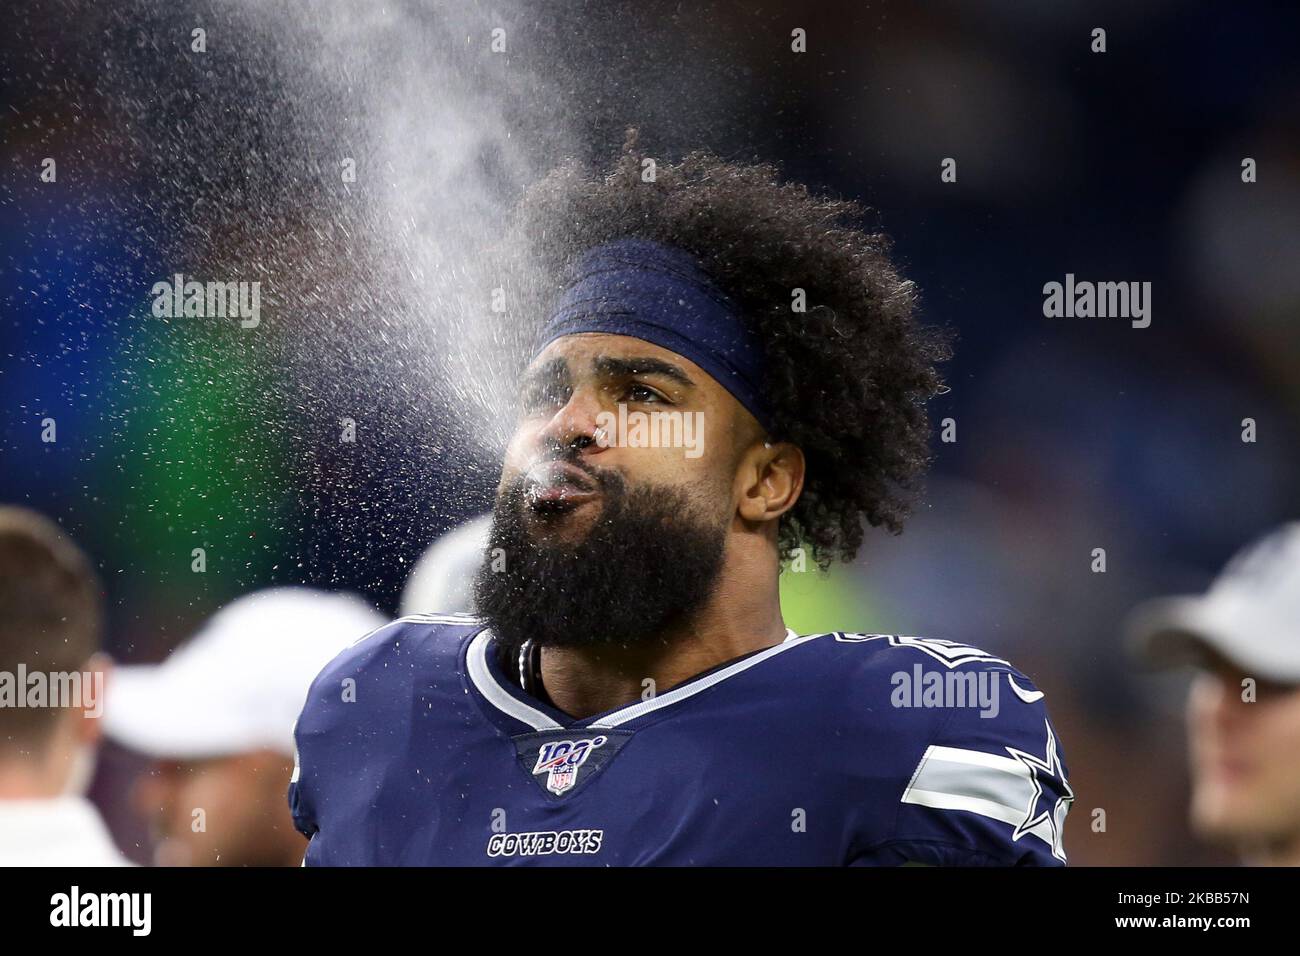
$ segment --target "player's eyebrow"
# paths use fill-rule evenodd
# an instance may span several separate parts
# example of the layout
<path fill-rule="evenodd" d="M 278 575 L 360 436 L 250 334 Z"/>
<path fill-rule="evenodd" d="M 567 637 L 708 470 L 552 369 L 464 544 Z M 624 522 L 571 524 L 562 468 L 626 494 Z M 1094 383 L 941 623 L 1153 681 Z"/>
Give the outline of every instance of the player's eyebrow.
<path fill-rule="evenodd" d="M 608 356 L 597 356 L 593 361 L 593 367 L 599 375 L 610 378 L 652 374 L 661 375 L 687 388 L 693 388 L 696 383 L 679 367 L 666 361 L 651 356 L 619 358 Z"/>
<path fill-rule="evenodd" d="M 550 386 L 569 386 L 571 382 L 571 376 L 567 360 L 562 357 L 555 357 L 545 362 L 541 365 L 525 372 L 519 384 L 519 394 L 525 394 L 529 389 L 538 387 L 544 384 Z"/>

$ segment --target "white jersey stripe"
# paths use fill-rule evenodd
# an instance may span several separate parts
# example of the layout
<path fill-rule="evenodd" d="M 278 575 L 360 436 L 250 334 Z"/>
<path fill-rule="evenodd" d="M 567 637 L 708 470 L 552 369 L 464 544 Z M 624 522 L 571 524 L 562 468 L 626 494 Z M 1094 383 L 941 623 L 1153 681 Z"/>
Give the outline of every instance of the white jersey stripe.
<path fill-rule="evenodd" d="M 485 628 L 473 640 L 467 651 L 467 661 L 469 677 L 483 697 L 499 710 L 539 731 L 561 729 L 563 727 L 543 712 L 524 703 L 505 691 L 495 680 L 490 670 L 486 659 L 491 639 L 490 632 Z"/>
<path fill-rule="evenodd" d="M 981 751 L 930 745 L 925 752 L 911 781 L 901 797 L 901 802 L 941 810 L 960 810 L 974 813 L 1018 827 L 1026 821 L 1027 811 L 1037 795 L 1033 772 L 1021 761 Z M 1054 835 L 1050 824 L 1043 820 L 1025 831 L 1041 838 L 1050 846 L 1054 846 Z"/>
<path fill-rule="evenodd" d="M 967 811 L 1004 822 L 1014 827 L 1020 824 L 1025 815 L 1024 808 L 1014 809 L 995 802 L 956 794 L 910 789 L 903 802 L 935 809 Z M 1043 840 L 1049 847 L 1054 846 L 1052 828 L 1046 821 L 1042 821 L 1025 831 Z"/>
<path fill-rule="evenodd" d="M 786 639 L 781 643 L 702 678 L 689 681 L 661 695 L 617 711 L 587 726 L 593 729 L 606 729 L 613 728 L 688 698 L 767 659 L 801 644 L 826 635 L 818 634 L 800 637 L 788 628 Z"/>

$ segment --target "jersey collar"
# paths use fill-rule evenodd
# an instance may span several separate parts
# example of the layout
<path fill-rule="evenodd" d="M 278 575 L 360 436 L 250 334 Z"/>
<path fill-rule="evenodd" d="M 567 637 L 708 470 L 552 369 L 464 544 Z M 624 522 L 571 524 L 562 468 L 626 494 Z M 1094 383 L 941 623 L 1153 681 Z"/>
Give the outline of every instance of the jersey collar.
<path fill-rule="evenodd" d="M 567 729 L 613 729 L 683 701 L 768 659 L 821 635 L 800 636 L 790 628 L 783 643 L 750 654 L 702 673 L 655 697 L 583 719 L 574 719 L 546 703 L 528 695 L 502 671 L 497 659 L 490 630 L 484 628 L 470 642 L 466 651 L 466 672 L 473 687 L 490 707 L 536 731 Z"/>

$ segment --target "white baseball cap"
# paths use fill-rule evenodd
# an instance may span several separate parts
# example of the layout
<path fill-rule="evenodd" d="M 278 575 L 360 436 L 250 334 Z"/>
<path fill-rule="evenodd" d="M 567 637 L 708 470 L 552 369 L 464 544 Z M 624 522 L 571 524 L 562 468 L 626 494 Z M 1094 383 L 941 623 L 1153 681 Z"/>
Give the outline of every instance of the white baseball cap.
<path fill-rule="evenodd" d="M 1208 651 L 1227 659 L 1250 675 L 1285 684 L 1300 683 L 1300 522 L 1292 522 L 1272 532 L 1238 552 L 1204 595 L 1162 598 L 1139 605 L 1129 617 L 1126 628 L 1131 645 L 1145 660 L 1158 667 L 1204 663 Z"/>
<path fill-rule="evenodd" d="M 383 625 L 387 619 L 358 597 L 299 587 L 272 588 L 244 596 L 223 607 L 193 636 L 160 664 L 123 666 L 113 671 L 108 682 L 104 717 L 106 734 L 132 749 L 157 758 L 198 759 L 270 749 L 289 755 L 294 752 L 292 729 L 304 703 L 311 682 L 330 660 L 355 640 Z"/>
<path fill-rule="evenodd" d="M 475 518 L 445 534 L 434 542 L 417 561 L 406 583 L 401 600 L 401 614 L 462 612 L 473 613 L 473 586 L 475 575 L 485 556 L 492 519 L 489 513 Z"/>

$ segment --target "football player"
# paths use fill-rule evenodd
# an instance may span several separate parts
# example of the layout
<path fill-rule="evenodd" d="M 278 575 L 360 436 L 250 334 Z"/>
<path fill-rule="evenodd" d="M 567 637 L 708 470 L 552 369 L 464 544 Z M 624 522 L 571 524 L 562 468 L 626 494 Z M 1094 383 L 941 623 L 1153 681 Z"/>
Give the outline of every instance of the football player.
<path fill-rule="evenodd" d="M 540 283 L 524 298 L 544 304 L 503 465 L 486 554 L 475 582 L 476 615 L 406 617 L 360 640 L 319 674 L 296 728 L 299 762 L 289 796 L 298 826 L 310 839 L 305 865 L 541 864 L 546 865 L 1060 865 L 1065 859 L 1060 830 L 1073 795 L 1041 690 L 1005 660 L 967 645 L 896 635 L 796 634 L 784 625 L 777 593 L 781 569 L 852 558 L 868 524 L 898 532 L 929 455 L 925 402 L 939 390 L 945 339 L 915 322 L 915 288 L 896 271 L 885 237 L 858 228 L 859 207 L 782 182 L 771 167 L 732 164 L 701 153 L 659 168 L 649 182 L 633 142 L 608 172 L 592 175 L 566 165 L 537 184 L 522 203 L 516 233 L 531 251 Z"/>

